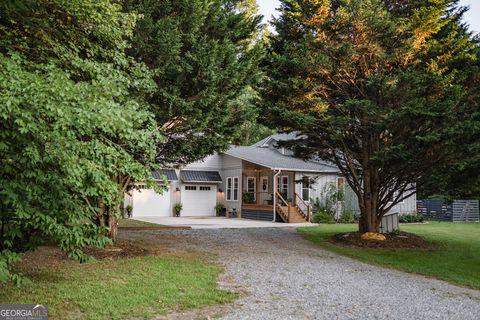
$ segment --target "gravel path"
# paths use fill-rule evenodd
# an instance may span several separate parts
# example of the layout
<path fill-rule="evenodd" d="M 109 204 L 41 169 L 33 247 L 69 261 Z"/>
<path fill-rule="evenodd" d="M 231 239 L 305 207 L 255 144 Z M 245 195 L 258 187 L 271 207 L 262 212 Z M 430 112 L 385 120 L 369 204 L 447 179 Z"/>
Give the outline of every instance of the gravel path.
<path fill-rule="evenodd" d="M 389 269 L 369 265 L 330 253 L 308 242 L 293 230 L 289 229 L 221 229 L 219 230 L 184 230 L 160 231 L 165 235 L 172 234 L 180 237 L 169 240 L 167 236 L 162 241 L 172 241 L 167 245 L 194 250 L 207 251 L 216 255 L 219 262 L 225 265 L 226 271 L 221 280 L 234 282 L 247 292 L 245 296 L 235 302 L 234 307 L 221 319 L 463 319 L 480 319 L 480 291 L 459 287 L 437 280 Z"/>

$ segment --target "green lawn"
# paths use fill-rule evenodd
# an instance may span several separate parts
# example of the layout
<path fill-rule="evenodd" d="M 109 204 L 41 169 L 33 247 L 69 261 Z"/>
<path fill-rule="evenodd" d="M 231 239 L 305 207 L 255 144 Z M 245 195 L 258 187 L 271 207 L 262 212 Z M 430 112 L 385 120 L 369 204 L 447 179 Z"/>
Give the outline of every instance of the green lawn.
<path fill-rule="evenodd" d="M 149 318 L 155 315 L 161 315 L 173 311 L 179 311 L 233 301 L 237 294 L 218 289 L 217 279 L 222 267 L 192 258 L 147 256 L 138 258 L 96 261 L 91 263 L 79 264 L 65 259 L 54 266 L 48 263 L 42 267 L 43 262 L 28 273 L 32 283 L 18 288 L 11 285 L 0 285 L 0 303 L 37 303 L 48 304 L 50 319 L 123 319 L 133 317 Z"/>
<path fill-rule="evenodd" d="M 163 225 L 152 223 L 136 220 L 131 218 L 127 219 L 128 218 L 123 218 L 118 220 L 118 226 L 121 228 L 128 228 L 147 227 L 162 227 Z"/>
<path fill-rule="evenodd" d="M 438 278 L 457 284 L 473 288 L 480 289 L 480 223 L 463 223 L 433 222 L 426 224 L 401 225 L 401 231 L 414 233 L 422 236 L 434 244 L 434 250 L 400 249 L 395 250 L 389 249 L 378 249 L 343 247 L 327 242 L 328 238 L 337 233 L 353 231 L 357 231 L 357 225 L 351 224 L 326 224 L 318 227 L 298 229 L 306 238 L 331 251 L 366 262 L 395 268 L 409 272 L 417 273 Z"/>

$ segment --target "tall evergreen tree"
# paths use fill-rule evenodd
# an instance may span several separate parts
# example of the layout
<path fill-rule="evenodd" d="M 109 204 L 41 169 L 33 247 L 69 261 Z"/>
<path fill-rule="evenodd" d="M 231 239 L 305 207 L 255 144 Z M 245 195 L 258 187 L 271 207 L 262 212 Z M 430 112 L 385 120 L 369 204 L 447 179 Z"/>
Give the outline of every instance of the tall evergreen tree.
<path fill-rule="evenodd" d="M 165 139 L 158 145 L 157 160 L 162 164 L 181 164 L 197 160 L 216 151 L 227 148 L 235 139 L 237 130 L 246 122 L 256 116 L 251 112 L 255 97 L 250 92 L 260 79 L 258 64 L 263 53 L 262 47 L 256 38 L 259 34 L 261 17 L 256 14 L 256 9 L 252 1 L 240 0 L 164 0 L 160 1 L 146 0 L 126 0 L 126 11 L 134 10 L 143 16 L 135 29 L 133 45 L 129 53 L 136 59 L 145 63 L 153 71 L 157 89 L 149 101 L 157 123 L 164 131 Z"/>
<path fill-rule="evenodd" d="M 478 45 L 461 21 L 464 10 L 453 0 L 421 1 L 372 0 L 283 0 L 280 9 L 281 15 L 274 23 L 277 33 L 271 40 L 271 49 L 264 67 L 269 77 L 264 89 L 267 114 L 265 121 L 286 130 L 299 130 L 303 136 L 292 145 L 297 154 L 306 157 L 314 156 L 334 162 L 346 177 L 349 184 L 358 197 L 361 213 L 359 231 L 378 231 L 382 216 L 398 203 L 415 192 L 415 183 L 420 179 L 428 178 L 433 172 L 453 159 L 459 143 L 470 140 L 474 133 L 464 124 L 479 125 L 471 116 L 478 105 Z"/>

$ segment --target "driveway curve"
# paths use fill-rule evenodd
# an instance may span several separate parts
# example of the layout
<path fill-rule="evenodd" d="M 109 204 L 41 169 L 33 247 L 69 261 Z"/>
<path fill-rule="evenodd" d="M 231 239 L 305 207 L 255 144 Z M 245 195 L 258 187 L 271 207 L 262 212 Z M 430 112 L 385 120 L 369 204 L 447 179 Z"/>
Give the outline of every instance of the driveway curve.
<path fill-rule="evenodd" d="M 152 231 L 129 234 L 133 238 L 150 234 L 156 239 L 168 242 L 168 247 L 213 253 L 219 263 L 226 267 L 221 282 L 233 283 L 242 291 L 246 292 L 221 319 L 433 319 L 480 319 L 480 291 L 459 287 L 442 281 L 367 264 L 334 254 L 324 250 L 307 241 L 293 229 L 285 228 L 267 229 L 221 229 Z M 158 237 L 158 232 L 167 235 L 179 235 L 172 240 L 170 236 Z"/>

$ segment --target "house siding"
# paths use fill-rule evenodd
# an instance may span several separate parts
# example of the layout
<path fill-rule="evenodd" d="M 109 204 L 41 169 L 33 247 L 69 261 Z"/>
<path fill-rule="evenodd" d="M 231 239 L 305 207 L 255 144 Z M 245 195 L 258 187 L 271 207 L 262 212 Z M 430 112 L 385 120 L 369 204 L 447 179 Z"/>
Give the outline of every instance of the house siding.
<path fill-rule="evenodd" d="M 238 212 L 241 212 L 241 197 L 243 188 L 242 173 L 242 160 L 225 154 L 221 154 L 222 165 L 217 168 L 221 168 L 220 173 L 222 180 L 221 189 L 222 187 L 223 192 L 219 194 L 217 198 L 220 202 L 224 204 L 227 209 L 234 209 Z M 226 189 L 227 177 L 238 177 L 239 181 L 239 195 L 237 201 L 232 200 L 226 201 Z"/>

